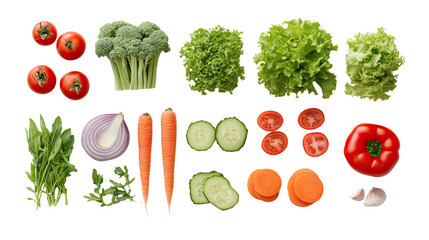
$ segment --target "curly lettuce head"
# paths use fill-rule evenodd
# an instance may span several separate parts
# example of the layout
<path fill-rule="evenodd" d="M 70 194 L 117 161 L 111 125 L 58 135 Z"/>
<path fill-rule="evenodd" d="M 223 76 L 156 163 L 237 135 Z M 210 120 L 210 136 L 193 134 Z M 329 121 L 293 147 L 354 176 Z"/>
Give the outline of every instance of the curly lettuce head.
<path fill-rule="evenodd" d="M 393 74 L 404 62 L 404 58 L 400 55 L 394 42 L 395 38 L 385 32 L 383 28 L 378 28 L 377 33 L 356 34 L 354 38 L 347 41 L 350 50 L 346 56 L 347 72 L 351 80 L 351 84 L 346 83 L 346 94 L 363 98 L 368 98 L 375 101 L 379 99 L 386 100 L 391 96 L 385 93 L 396 88 L 397 76 Z"/>
<path fill-rule="evenodd" d="M 270 94 L 277 97 L 289 95 L 294 92 L 298 98 L 298 94 L 305 91 L 318 95 L 314 83 L 318 84 L 322 90 L 323 98 L 329 98 L 336 87 L 336 76 L 328 70 L 333 66 L 328 61 L 331 51 L 337 50 L 337 46 L 332 44 L 331 35 L 321 28 L 318 22 L 305 21 L 298 19 L 284 22 L 282 25 L 273 25 L 268 31 L 261 34 L 259 41 L 261 52 L 255 55 L 254 60 L 258 67 L 258 80 L 259 84 L 263 84 L 269 90 Z"/>
<path fill-rule="evenodd" d="M 243 43 L 240 36 L 242 32 L 235 30 L 226 29 L 220 26 L 210 29 L 206 29 L 200 28 L 191 34 L 191 40 L 185 43 L 180 51 L 181 57 L 184 57 L 184 65 L 186 69 L 186 75 L 189 82 L 194 84 L 189 86 L 192 90 L 197 91 L 204 95 L 208 93 L 205 91 L 214 92 L 217 88 L 219 92 L 227 92 L 231 93 L 238 85 L 238 79 L 244 79 L 244 67 L 240 65 L 240 57 L 243 53 Z"/>

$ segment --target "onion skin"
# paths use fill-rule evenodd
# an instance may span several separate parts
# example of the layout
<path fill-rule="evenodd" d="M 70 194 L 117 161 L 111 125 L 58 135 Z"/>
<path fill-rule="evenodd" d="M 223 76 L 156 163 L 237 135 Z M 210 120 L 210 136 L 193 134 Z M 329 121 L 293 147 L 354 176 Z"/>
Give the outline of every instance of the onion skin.
<path fill-rule="evenodd" d="M 113 120 L 118 114 L 104 114 L 96 117 L 92 119 L 88 122 L 83 130 L 82 135 L 81 142 L 82 146 L 88 155 L 94 159 L 98 161 L 105 161 L 114 159 L 120 156 L 125 152 L 128 147 L 130 139 L 129 132 L 128 128 L 124 120 L 123 121 L 115 141 L 110 147 L 104 148 L 99 145 L 99 140 L 102 134 L 108 129 L 111 124 Z"/>

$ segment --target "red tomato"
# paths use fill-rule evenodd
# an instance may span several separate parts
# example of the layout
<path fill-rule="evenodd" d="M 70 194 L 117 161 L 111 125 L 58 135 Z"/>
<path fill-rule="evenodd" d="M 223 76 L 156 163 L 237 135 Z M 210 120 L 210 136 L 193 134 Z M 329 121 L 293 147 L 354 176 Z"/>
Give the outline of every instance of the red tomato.
<path fill-rule="evenodd" d="M 73 32 L 66 32 L 59 37 L 56 44 L 57 50 L 60 56 L 67 60 L 73 60 L 77 59 L 82 56 L 85 51 L 86 45 L 84 38 L 79 33 Z"/>
<path fill-rule="evenodd" d="M 273 132 L 272 132 L 265 136 L 262 142 L 262 149 L 267 153 L 271 155 L 275 155 L 279 154 L 285 150 L 288 144 L 288 140 L 287 136 L 283 132 L 277 131 Z"/>
<path fill-rule="evenodd" d="M 55 42 L 55 41 L 57 37 L 57 30 L 55 26 L 51 23 L 47 21 L 44 21 L 37 23 L 34 27 L 32 32 L 33 38 L 38 44 L 46 46 L 46 45 L 50 45 Z"/>
<path fill-rule="evenodd" d="M 60 87 L 63 94 L 68 98 L 73 100 L 77 100 L 81 99 L 86 96 L 89 90 L 89 83 L 88 78 L 82 73 L 77 71 L 73 71 L 66 74 L 61 78 L 60 83 Z"/>
<path fill-rule="evenodd" d="M 30 88 L 35 92 L 41 94 L 45 94 L 51 92 L 54 88 L 56 84 L 56 77 L 52 69 L 47 66 L 43 65 L 39 65 L 41 66 L 34 67 L 29 73 L 27 77 L 27 81 Z"/>
<path fill-rule="evenodd" d="M 265 111 L 258 116 L 257 122 L 260 128 L 267 131 L 274 131 L 278 129 L 282 126 L 283 122 L 283 118 L 282 117 L 278 112 L 272 111 Z"/>
<path fill-rule="evenodd" d="M 321 126 L 324 122 L 325 118 L 323 113 L 320 109 L 316 108 L 311 108 L 307 109 L 302 112 L 301 113 L 298 118 L 298 122 L 301 127 L 308 130 L 312 130 L 317 128 Z"/>
<path fill-rule="evenodd" d="M 329 144 L 327 137 L 322 133 L 318 132 L 313 132 L 315 133 L 310 133 L 304 136 L 303 141 L 303 146 L 306 153 L 307 154 L 312 157 L 317 157 L 322 155 L 328 150 Z"/>

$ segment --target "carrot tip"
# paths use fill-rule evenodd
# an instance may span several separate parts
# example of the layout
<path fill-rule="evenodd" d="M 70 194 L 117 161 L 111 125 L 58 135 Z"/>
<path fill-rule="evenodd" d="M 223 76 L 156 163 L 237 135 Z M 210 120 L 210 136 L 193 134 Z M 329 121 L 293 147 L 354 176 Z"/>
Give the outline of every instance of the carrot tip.
<path fill-rule="evenodd" d="M 145 116 L 150 116 L 150 114 L 148 113 L 145 113 L 141 115 Z"/>
<path fill-rule="evenodd" d="M 168 108 L 164 111 L 172 111 L 172 108 Z"/>

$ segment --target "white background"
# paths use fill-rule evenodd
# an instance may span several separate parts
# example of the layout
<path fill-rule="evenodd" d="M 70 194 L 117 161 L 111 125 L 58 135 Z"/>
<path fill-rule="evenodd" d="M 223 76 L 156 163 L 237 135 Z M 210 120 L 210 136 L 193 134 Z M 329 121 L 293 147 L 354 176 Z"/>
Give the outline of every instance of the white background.
<path fill-rule="evenodd" d="M 427 225 L 421 217 L 428 213 L 427 140 L 427 98 L 428 15 L 422 1 L 173 1 L 74 1 L 37 1 L 3 3 L 1 16 L 2 32 L 0 40 L 2 69 L 0 102 L 2 111 L 0 140 L 2 167 L 0 177 L 2 188 L 0 199 L 1 239 L 62 239 L 91 238 L 164 239 L 173 238 L 202 239 L 369 239 L 394 237 L 412 239 L 427 239 Z M 257 84 L 257 69 L 252 57 L 259 52 L 257 42 L 260 34 L 272 25 L 296 18 L 316 20 L 333 36 L 333 41 L 340 48 L 331 54 L 332 70 L 337 76 L 337 89 L 329 99 L 322 99 L 320 95 L 301 94 L 298 99 L 293 96 L 277 98 L 270 96 L 265 88 Z M 153 90 L 115 91 L 113 76 L 107 58 L 98 59 L 94 53 L 94 45 L 101 25 L 117 20 L 123 20 L 137 25 L 144 21 L 151 21 L 159 25 L 170 37 L 171 52 L 161 55 L 158 70 L 157 88 Z M 233 95 L 213 93 L 203 96 L 189 89 L 179 52 L 184 43 L 190 39 L 189 34 L 198 28 L 211 28 L 218 25 L 243 31 L 244 53 L 240 61 L 245 68 L 245 80 L 240 82 Z M 24 128 L 28 127 L 28 119 L 33 118 L 38 124 L 39 114 L 43 115 L 49 127 L 56 116 L 61 115 L 64 128 L 71 128 L 76 140 L 71 160 L 78 170 L 67 181 L 69 205 L 65 206 L 63 200 L 56 208 L 50 208 L 42 201 L 42 208 L 36 211 L 34 202 L 25 200 L 32 195 L 25 188 L 31 185 L 24 172 L 30 169 L 31 156 L 28 151 Z M 375 102 L 344 95 L 344 85 L 349 79 L 345 72 L 346 40 L 359 32 L 375 32 L 378 27 L 384 27 L 388 33 L 395 36 L 397 46 L 407 63 L 400 68 L 397 86 L 389 100 Z M 384 125 L 395 131 L 401 142 L 400 159 L 394 170 L 385 177 L 375 178 L 359 174 L 348 165 L 343 155 L 344 142 L 350 131 L 358 124 L 364 122 Z M 131 134 L 130 147 L 120 158 L 107 162 L 98 162 L 90 158 L 83 150 L 80 142 L 81 132 L 87 122 L 98 114 L 123 112 Z M 207 120 L 214 125 L 224 118 L 235 116 L 244 122 L 249 130 L 246 145 L 237 153 L 224 153 L 216 144 L 206 152 L 196 152 L 187 145 L 185 135 L 188 126 L 192 121 Z M 211 205 L 194 205 L 189 198 L 188 182 L 194 173 L 213 170 L 223 172 L 240 195 L 240 202 L 231 210 L 221 211 Z M 131 186 L 137 202 L 102 208 L 94 202 L 86 202 L 83 196 L 93 190 L 91 171 L 96 167 L 107 179 L 114 178 L 113 169 L 126 164 L 137 181 Z M 175 181 L 171 211 L 169 216 L 164 190 L 160 142 L 160 115 L 168 106 L 174 109 L 178 119 L 178 136 Z M 50 20 L 56 25 L 59 35 L 67 31 L 78 31 L 87 41 L 86 53 L 76 61 L 65 61 L 56 52 L 55 45 L 44 47 L 35 43 L 31 36 L 32 27 L 41 20 Z M 154 131 L 148 214 L 144 210 L 139 179 L 137 139 L 137 122 L 139 115 L 146 112 L 153 116 Z M 308 208 L 295 207 L 288 199 L 286 185 L 293 172 L 304 167 L 314 170 L 324 183 L 325 191 L 321 200 Z M 319 130 L 329 136 L 330 146 L 328 152 L 319 158 L 311 158 L 304 153 L 301 142 L 307 131 L 300 128 L 297 123 L 299 112 L 310 107 L 318 107 L 324 111 L 327 120 Z M 281 129 L 289 137 L 289 145 L 284 153 L 271 157 L 262 151 L 260 143 L 266 133 L 257 126 L 256 117 L 265 110 L 277 110 L 286 119 Z M 271 203 L 260 202 L 249 195 L 246 185 L 248 175 L 256 168 L 272 168 L 280 174 L 283 180 L 283 187 L 277 200 Z M 88 76 L 91 86 L 89 93 L 82 101 L 71 101 L 63 96 L 58 85 L 61 76 L 71 70 L 81 71 Z M 29 70 L 39 64 L 49 65 L 58 77 L 57 87 L 47 95 L 34 94 L 27 86 L 26 78 Z M 373 186 L 383 188 L 388 195 L 385 204 L 377 208 L 365 208 L 362 203 L 350 200 L 348 196 L 356 189 L 362 187 L 368 191 Z"/>

